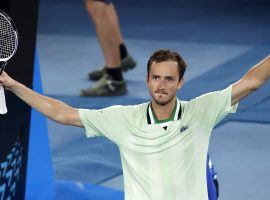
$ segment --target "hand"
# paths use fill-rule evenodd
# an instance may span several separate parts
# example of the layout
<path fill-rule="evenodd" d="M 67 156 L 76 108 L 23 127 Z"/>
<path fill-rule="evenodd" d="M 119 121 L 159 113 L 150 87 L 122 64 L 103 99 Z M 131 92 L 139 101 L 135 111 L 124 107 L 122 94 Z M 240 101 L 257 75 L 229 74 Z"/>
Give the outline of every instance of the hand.
<path fill-rule="evenodd" d="M 6 89 L 11 90 L 11 89 L 16 83 L 16 81 L 10 77 L 7 73 L 3 71 L 1 75 L 0 76 L 0 86 L 4 86 L 5 88 Z"/>

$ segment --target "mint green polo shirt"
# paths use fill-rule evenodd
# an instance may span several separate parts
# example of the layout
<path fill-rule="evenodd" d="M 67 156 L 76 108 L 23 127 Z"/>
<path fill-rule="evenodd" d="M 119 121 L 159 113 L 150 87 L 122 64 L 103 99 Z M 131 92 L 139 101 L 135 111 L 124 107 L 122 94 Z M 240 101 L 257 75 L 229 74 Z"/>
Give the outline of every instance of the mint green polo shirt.
<path fill-rule="evenodd" d="M 206 164 L 209 141 L 213 127 L 228 114 L 236 112 L 237 105 L 231 106 L 232 85 L 226 88 L 226 89 L 205 94 L 189 101 L 182 101 L 177 99 L 173 121 L 166 122 L 167 130 L 155 123 L 151 123 L 151 119 L 149 106 L 149 102 L 130 106 L 113 106 L 98 110 L 79 109 L 79 114 L 85 129 L 87 137 L 105 136 L 119 146 L 120 153 L 123 171 L 125 199 L 129 200 L 208 200 L 206 174 Z"/>

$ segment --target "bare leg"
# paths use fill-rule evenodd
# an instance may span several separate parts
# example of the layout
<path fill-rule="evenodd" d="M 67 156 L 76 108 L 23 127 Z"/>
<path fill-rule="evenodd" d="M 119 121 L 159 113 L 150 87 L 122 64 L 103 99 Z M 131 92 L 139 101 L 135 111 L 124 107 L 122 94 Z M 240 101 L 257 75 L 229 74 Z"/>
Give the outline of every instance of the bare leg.
<path fill-rule="evenodd" d="M 100 1 L 88 0 L 85 5 L 88 12 L 92 19 L 95 26 L 97 36 L 103 53 L 106 65 L 109 68 L 114 68 L 119 67 L 121 62 L 120 55 L 119 45 L 123 40 L 120 32 L 118 19 L 114 6 L 111 4 L 107 4 L 103 2 Z"/>
<path fill-rule="evenodd" d="M 117 41 L 120 43 L 118 44 L 122 44 L 124 43 L 121 33 L 119 22 L 118 16 L 115 8 L 113 4 L 111 3 L 109 6 L 110 18 L 112 19 L 113 27 L 114 25 L 116 32 L 117 30 L 117 38 L 118 36 Z"/>
<path fill-rule="evenodd" d="M 127 49 L 123 43 L 123 39 L 121 35 L 120 27 L 118 17 L 114 5 L 111 3 L 105 2 L 105 0 L 86 0 L 85 5 L 88 12 L 91 17 L 93 22 L 95 26 L 97 36 L 104 56 L 106 67 L 100 70 L 96 70 L 88 74 L 90 80 L 99 80 L 95 85 L 85 89 L 81 91 L 81 96 L 110 96 L 123 95 L 127 93 L 126 83 L 122 75 L 122 71 L 126 71 L 132 69 L 136 66 L 136 61 L 132 57 L 128 55 Z"/>

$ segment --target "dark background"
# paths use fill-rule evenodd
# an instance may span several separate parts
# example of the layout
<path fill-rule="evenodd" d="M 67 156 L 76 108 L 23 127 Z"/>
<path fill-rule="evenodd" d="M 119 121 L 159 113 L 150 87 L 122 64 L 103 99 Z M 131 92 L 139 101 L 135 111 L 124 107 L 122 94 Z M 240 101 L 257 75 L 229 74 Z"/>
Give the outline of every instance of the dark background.
<path fill-rule="evenodd" d="M 12 183 L 16 182 L 16 189 L 15 196 L 9 191 L 12 184 L 8 185 L 8 181 L 7 177 L 3 177 L 4 173 L 0 178 L 0 185 L 7 183 L 6 184 L 5 199 L 10 195 L 12 199 L 24 199 L 27 157 L 28 147 L 30 116 L 31 108 L 21 101 L 10 92 L 6 90 L 6 99 L 8 111 L 7 115 L 0 115 L 0 163 L 7 162 L 7 158 L 8 154 L 13 154 L 12 159 L 14 162 L 18 160 L 21 154 L 22 161 L 22 165 L 18 164 L 14 169 L 19 169 L 20 171 L 18 179 L 14 177 L 15 170 L 13 172 Z M 10 76 L 29 87 L 32 88 L 33 72 L 34 59 L 35 51 L 36 33 L 38 10 L 38 1 L 34 0 L 21 1 L 19 0 L 1 0 L 0 7 L 3 10 L 8 13 L 15 23 L 19 33 L 19 44 L 18 49 L 15 55 L 8 63 L 6 69 L 7 72 Z M 11 164 L 13 162 L 8 162 L 7 172 L 12 169 Z M 17 154 L 15 155 L 16 151 L 12 152 L 12 148 L 17 149 Z"/>

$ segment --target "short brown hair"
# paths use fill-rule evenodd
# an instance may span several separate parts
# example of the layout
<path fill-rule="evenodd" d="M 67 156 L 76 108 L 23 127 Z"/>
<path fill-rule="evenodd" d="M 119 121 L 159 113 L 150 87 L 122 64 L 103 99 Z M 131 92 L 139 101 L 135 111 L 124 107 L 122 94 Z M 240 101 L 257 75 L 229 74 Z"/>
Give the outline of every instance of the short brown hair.
<path fill-rule="evenodd" d="M 153 52 L 148 61 L 147 66 L 147 75 L 149 76 L 150 71 L 150 67 L 153 62 L 160 63 L 160 62 L 169 61 L 173 61 L 177 62 L 178 67 L 179 71 L 179 80 L 181 80 L 181 79 L 184 75 L 187 65 L 181 56 L 176 52 L 172 51 L 168 49 L 161 49 L 154 52 Z"/>

